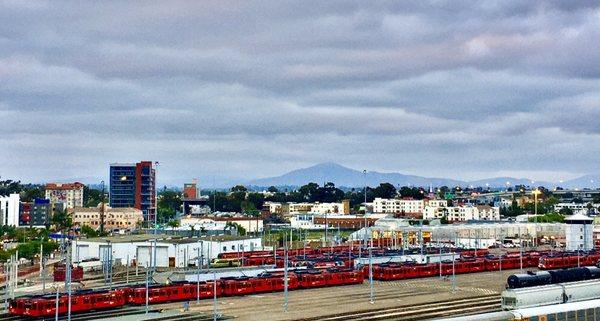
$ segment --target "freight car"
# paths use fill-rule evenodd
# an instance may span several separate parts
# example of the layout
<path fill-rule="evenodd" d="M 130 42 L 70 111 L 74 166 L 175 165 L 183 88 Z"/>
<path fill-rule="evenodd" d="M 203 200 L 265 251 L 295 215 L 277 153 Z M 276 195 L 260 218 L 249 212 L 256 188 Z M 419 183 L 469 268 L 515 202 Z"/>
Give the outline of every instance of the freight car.
<path fill-rule="evenodd" d="M 507 280 L 507 287 L 511 289 L 520 288 L 543 285 L 560 283 L 581 281 L 595 279 L 600 279 L 600 268 L 593 266 L 586 267 L 574 268 L 560 270 L 541 271 L 535 272 L 529 272 L 526 274 L 514 274 L 509 276 Z"/>
<path fill-rule="evenodd" d="M 595 280 L 591 281 L 585 281 L 564 283 L 524 288 L 512 289 L 508 289 L 502 292 L 502 308 L 508 310 L 558 304 L 590 300 L 596 299 L 600 299 L 600 281 Z"/>

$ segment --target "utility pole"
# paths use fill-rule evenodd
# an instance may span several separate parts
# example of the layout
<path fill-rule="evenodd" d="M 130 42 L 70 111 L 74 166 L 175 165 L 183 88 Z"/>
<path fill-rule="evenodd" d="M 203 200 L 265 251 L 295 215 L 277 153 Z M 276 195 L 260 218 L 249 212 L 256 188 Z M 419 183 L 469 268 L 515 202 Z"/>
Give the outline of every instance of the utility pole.
<path fill-rule="evenodd" d="M 105 209 L 105 183 L 102 179 L 101 184 L 101 198 L 100 217 L 100 234 L 101 236 L 104 235 L 104 231 Z"/>
<path fill-rule="evenodd" d="M 213 271 L 213 320 L 216 321 L 217 321 L 218 317 L 218 310 L 217 291 L 217 286 L 216 273 L 217 272 Z"/>
<path fill-rule="evenodd" d="M 202 249 L 199 247 L 198 246 L 197 262 L 198 260 L 197 275 L 197 303 L 201 302 L 200 301 L 200 278 L 201 260 L 201 253 Z"/>
<path fill-rule="evenodd" d="M 442 279 L 442 248 L 440 244 L 439 240 L 438 238 L 439 255 L 439 278 Z"/>
<path fill-rule="evenodd" d="M 6 277 L 5 284 L 5 309 L 7 312 L 9 307 L 8 302 L 9 293 L 10 283 L 10 272 L 11 274 L 10 268 L 11 260 L 8 261 L 8 262 L 4 264 Z"/>
<path fill-rule="evenodd" d="M 67 291 L 68 298 L 67 309 L 67 321 L 71 321 L 71 312 L 72 302 L 71 295 L 72 297 L 71 288 L 71 243 L 69 239 L 67 238 L 66 245 L 67 246 L 66 251 L 66 263 L 65 261 L 66 269 Z M 68 237 L 68 233 L 67 236 Z"/>
<path fill-rule="evenodd" d="M 58 321 L 59 313 L 59 287 L 57 283 L 56 285 L 56 289 L 55 306 L 55 321 Z"/>
<path fill-rule="evenodd" d="M 373 276 L 372 251 L 372 247 L 369 247 L 369 272 L 370 292 L 370 303 L 373 304 L 374 304 L 374 293 Z"/>
<path fill-rule="evenodd" d="M 126 263 L 126 284 L 129 284 L 129 254 L 127 254 Z"/>
<path fill-rule="evenodd" d="M 149 270 L 147 267 L 146 271 L 145 286 L 145 313 L 148 314 L 149 310 Z"/>
<path fill-rule="evenodd" d="M 452 259 L 452 293 L 455 293 L 456 291 L 456 283 L 455 264 L 455 255 L 453 252 Z M 456 243 L 458 242 L 458 233 L 459 232 L 455 231 Z"/>
<path fill-rule="evenodd" d="M 284 306 L 284 312 L 288 313 L 288 257 L 287 238 L 285 234 L 284 235 Z"/>

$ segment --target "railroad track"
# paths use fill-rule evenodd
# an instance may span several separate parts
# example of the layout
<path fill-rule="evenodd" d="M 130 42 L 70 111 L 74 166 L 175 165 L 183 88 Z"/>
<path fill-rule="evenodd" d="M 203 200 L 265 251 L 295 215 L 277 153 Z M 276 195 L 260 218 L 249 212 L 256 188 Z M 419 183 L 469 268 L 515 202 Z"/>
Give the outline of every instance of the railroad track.
<path fill-rule="evenodd" d="M 147 320 L 150 321 L 211 321 L 215 319 L 212 314 L 185 313 L 181 314 L 154 318 Z M 223 316 L 222 315 L 217 317 L 217 320 L 227 320 L 232 319 L 231 317 Z"/>
<path fill-rule="evenodd" d="M 448 301 L 442 301 L 390 308 L 371 309 L 323 316 L 299 319 L 303 321 L 315 321 L 319 320 L 330 321 L 361 320 L 403 320 L 407 321 L 416 320 L 423 320 L 451 316 L 457 316 L 488 312 L 499 311 L 501 304 L 498 295 L 486 295 L 475 298 L 466 298 Z"/>

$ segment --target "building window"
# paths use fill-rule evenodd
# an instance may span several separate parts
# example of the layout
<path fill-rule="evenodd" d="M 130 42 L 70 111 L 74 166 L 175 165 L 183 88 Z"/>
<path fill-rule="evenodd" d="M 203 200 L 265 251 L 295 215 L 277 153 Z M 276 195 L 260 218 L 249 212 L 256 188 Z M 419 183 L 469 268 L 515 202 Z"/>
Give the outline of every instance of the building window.
<path fill-rule="evenodd" d="M 223 246 L 223 252 L 226 252 L 227 249 L 226 246 Z"/>

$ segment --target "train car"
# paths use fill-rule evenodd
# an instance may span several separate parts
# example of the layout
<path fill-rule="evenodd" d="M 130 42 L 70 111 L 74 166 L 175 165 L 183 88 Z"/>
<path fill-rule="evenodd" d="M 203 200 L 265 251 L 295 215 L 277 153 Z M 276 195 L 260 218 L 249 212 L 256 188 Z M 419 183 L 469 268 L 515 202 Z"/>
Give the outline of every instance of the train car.
<path fill-rule="evenodd" d="M 553 284 L 555 285 L 548 285 L 525 288 L 511 289 L 504 290 L 501 295 L 502 299 L 502 308 L 508 310 L 546 305 L 559 304 L 564 302 L 563 295 L 563 285 Z"/>
<path fill-rule="evenodd" d="M 516 274 L 510 275 L 507 279 L 507 285 L 509 289 L 523 288 L 526 287 L 545 285 L 552 284 L 552 277 L 550 273 L 546 271 L 541 271 L 536 273 L 532 272 L 528 272 L 527 274 Z"/>
<path fill-rule="evenodd" d="M 60 265 L 56 264 L 54 268 L 53 275 L 53 280 L 56 282 L 60 282 L 65 281 L 66 275 L 66 270 L 65 265 Z M 83 278 L 84 271 L 83 267 L 77 266 L 71 268 L 71 280 L 74 281 L 81 281 Z"/>
<path fill-rule="evenodd" d="M 356 270 L 348 269 L 328 269 L 324 274 L 327 286 L 347 285 L 354 284 L 360 284 L 364 282 L 364 276 L 362 272 Z"/>
<path fill-rule="evenodd" d="M 241 266 L 241 258 L 225 258 L 221 259 L 217 258 L 218 259 L 213 259 L 210 263 L 210 267 L 214 268 L 233 267 L 237 267 Z"/>
<path fill-rule="evenodd" d="M 553 285 L 554 284 L 559 283 L 581 281 L 590 279 L 591 275 L 590 270 L 584 266 L 580 268 L 573 268 L 561 270 L 551 270 L 547 272 L 551 275 Z"/>
<path fill-rule="evenodd" d="M 19 297 L 15 299 L 10 301 L 9 304 L 8 311 L 10 315 L 24 315 L 26 308 L 26 306 L 30 308 L 31 304 L 29 301 L 31 300 L 31 296 L 26 296 L 24 297 Z"/>
<path fill-rule="evenodd" d="M 327 286 L 327 282 L 323 273 L 323 271 L 317 270 L 299 270 L 294 272 L 298 279 L 298 288 L 303 289 L 321 287 Z"/>
<path fill-rule="evenodd" d="M 126 300 L 123 290 L 115 290 L 107 291 L 84 291 L 72 293 L 71 298 L 71 312 L 74 313 L 85 311 L 90 311 L 106 309 L 110 309 L 125 306 Z M 29 317 L 41 317 L 54 316 L 56 311 L 56 303 L 54 295 L 49 295 L 33 297 L 24 302 L 24 310 L 22 315 Z M 65 293 L 59 296 L 59 304 L 58 313 L 63 314 L 67 313 L 68 305 L 68 297 Z"/>
<path fill-rule="evenodd" d="M 575 302 L 596 299 L 600 299 L 600 281 L 583 281 L 577 282 L 567 283 L 563 284 L 564 288 L 564 294 L 565 302 Z"/>
<path fill-rule="evenodd" d="M 243 260 L 244 266 L 256 266 L 267 265 L 271 265 L 275 264 L 275 258 L 271 255 L 255 255 L 257 256 L 252 256 L 244 257 Z"/>
<path fill-rule="evenodd" d="M 254 283 L 250 277 L 225 277 L 220 279 L 222 290 L 222 294 L 225 296 L 233 296 L 246 295 L 254 293 Z"/>
<path fill-rule="evenodd" d="M 282 273 L 274 274 L 268 273 L 264 273 L 252 279 L 255 293 L 273 292 L 284 291 L 285 287 L 285 279 Z M 288 273 L 288 290 L 293 290 L 298 288 L 298 280 L 297 276 L 293 273 Z"/>
<path fill-rule="evenodd" d="M 151 304 L 196 299 L 198 294 L 198 283 L 178 282 L 167 285 L 153 285 L 148 288 L 148 302 Z M 137 305 L 143 305 L 146 301 L 146 288 L 142 286 L 131 288 L 130 292 L 127 296 L 127 303 Z M 200 299 L 211 298 L 214 296 L 214 287 L 213 282 L 200 282 Z M 217 285 L 217 295 L 221 295 L 221 289 L 219 283 Z"/>

